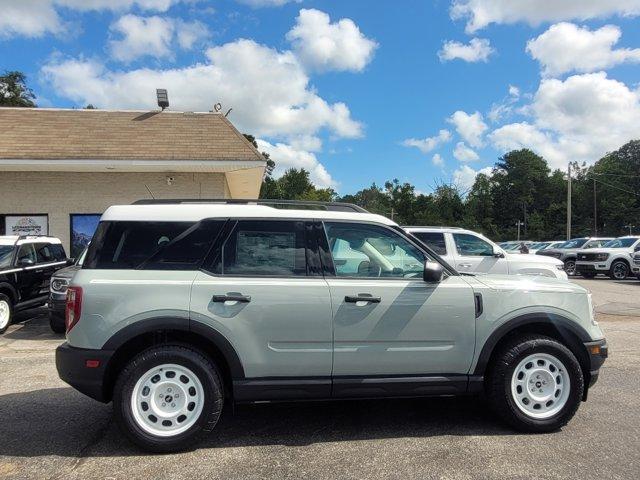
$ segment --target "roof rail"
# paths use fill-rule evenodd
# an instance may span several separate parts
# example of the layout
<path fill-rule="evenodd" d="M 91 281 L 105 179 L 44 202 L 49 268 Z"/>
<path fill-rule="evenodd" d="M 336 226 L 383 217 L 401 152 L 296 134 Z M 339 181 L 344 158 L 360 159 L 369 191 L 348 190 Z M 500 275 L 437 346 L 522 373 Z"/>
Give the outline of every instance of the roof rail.
<path fill-rule="evenodd" d="M 464 228 L 460 227 L 437 226 L 420 226 L 411 225 L 407 226 L 403 226 L 402 228 L 420 228 L 439 229 L 443 229 L 460 230 L 464 230 Z"/>
<path fill-rule="evenodd" d="M 285 208 L 302 207 L 320 210 L 365 213 L 370 213 L 361 207 L 354 204 L 339 202 L 330 202 L 299 200 L 256 199 L 142 199 L 132 203 L 132 205 L 160 205 L 183 204 L 204 204 L 255 205 L 260 205 L 276 207 L 281 206 Z"/>
<path fill-rule="evenodd" d="M 18 235 L 14 243 L 14 245 L 18 243 L 21 240 L 44 237 L 49 237 L 49 235 L 45 234 L 30 234 L 26 235 Z"/>

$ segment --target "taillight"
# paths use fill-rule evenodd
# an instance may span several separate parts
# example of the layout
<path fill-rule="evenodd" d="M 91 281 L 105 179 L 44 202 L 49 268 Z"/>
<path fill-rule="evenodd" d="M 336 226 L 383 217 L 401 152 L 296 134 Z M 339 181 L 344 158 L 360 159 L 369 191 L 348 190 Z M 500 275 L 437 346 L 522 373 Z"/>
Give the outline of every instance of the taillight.
<path fill-rule="evenodd" d="M 81 313 L 82 295 L 82 288 L 77 286 L 69 286 L 67 292 L 65 315 L 65 324 L 67 333 L 76 325 L 80 318 Z"/>

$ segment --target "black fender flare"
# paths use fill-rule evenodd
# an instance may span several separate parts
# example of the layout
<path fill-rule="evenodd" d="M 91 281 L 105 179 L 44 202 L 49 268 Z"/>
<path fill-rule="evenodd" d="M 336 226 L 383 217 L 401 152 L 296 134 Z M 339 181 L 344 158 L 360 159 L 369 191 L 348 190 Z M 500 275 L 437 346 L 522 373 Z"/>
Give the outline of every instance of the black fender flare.
<path fill-rule="evenodd" d="M 11 299 L 14 305 L 18 302 L 18 294 L 15 288 L 10 283 L 4 282 L 0 282 L 0 291 L 8 291 Z"/>
<path fill-rule="evenodd" d="M 587 331 L 573 321 L 560 315 L 547 313 L 531 313 L 515 317 L 506 322 L 499 327 L 488 337 L 483 346 L 473 373 L 475 375 L 484 375 L 487 366 L 497 344 L 514 330 L 528 325 L 539 324 L 549 325 L 555 328 L 570 346 L 574 348 L 579 347 L 573 338 L 578 338 L 583 343 L 592 341 Z"/>
<path fill-rule="evenodd" d="M 191 321 L 187 318 L 171 317 L 155 317 L 135 322 L 120 330 L 115 334 L 102 346 L 102 350 L 115 351 L 134 338 L 144 334 L 166 331 L 176 331 L 194 334 L 200 337 L 216 347 L 226 361 L 233 379 L 244 379 L 245 375 L 239 356 L 229 340 L 217 330 L 203 323 Z"/>

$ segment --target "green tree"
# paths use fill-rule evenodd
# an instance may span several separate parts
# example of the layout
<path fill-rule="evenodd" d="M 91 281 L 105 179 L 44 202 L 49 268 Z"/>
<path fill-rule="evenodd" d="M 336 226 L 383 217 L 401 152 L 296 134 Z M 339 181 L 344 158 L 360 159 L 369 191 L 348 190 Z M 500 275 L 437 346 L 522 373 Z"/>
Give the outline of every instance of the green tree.
<path fill-rule="evenodd" d="M 26 84 L 26 77 L 22 72 L 16 71 L 6 71 L 4 75 L 0 76 L 0 106 L 11 107 L 35 107 L 35 96 L 32 90 Z"/>

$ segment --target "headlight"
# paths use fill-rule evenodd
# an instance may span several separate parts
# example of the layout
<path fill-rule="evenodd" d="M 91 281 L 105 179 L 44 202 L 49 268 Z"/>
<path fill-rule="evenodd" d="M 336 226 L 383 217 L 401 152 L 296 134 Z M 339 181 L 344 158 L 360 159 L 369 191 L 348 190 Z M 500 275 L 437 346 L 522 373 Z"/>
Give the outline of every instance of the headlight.
<path fill-rule="evenodd" d="M 68 285 L 68 280 L 61 278 L 53 278 L 50 285 L 53 292 L 62 294 L 66 292 Z"/>
<path fill-rule="evenodd" d="M 609 255 L 608 253 L 597 253 L 595 259 L 596 257 L 596 261 L 605 261 L 608 259 Z"/>

